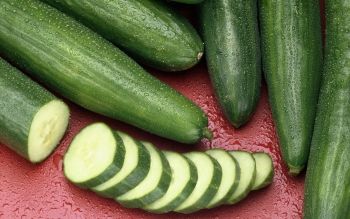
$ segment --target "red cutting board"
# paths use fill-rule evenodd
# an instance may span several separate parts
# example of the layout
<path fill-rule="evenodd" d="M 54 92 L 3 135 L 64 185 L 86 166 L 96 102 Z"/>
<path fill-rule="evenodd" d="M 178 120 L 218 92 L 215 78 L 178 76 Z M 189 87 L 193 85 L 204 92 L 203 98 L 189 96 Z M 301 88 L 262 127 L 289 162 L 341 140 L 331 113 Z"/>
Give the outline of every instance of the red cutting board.
<path fill-rule="evenodd" d="M 117 121 L 100 116 L 79 107 L 67 101 L 71 109 L 71 121 L 69 129 L 64 139 L 56 151 L 44 163 L 37 165 L 31 164 L 17 155 L 5 146 L 0 144 L 0 218 L 121 218 L 125 219 L 130 218 L 230 218 L 251 219 L 255 218 L 264 219 L 281 218 L 285 219 L 290 218 L 295 219 L 302 218 L 304 178 L 304 172 L 298 177 L 288 176 L 286 167 L 282 161 L 278 141 L 273 123 L 265 84 L 261 88 L 262 95 L 255 114 L 247 125 L 238 130 L 234 129 L 224 117 L 215 98 L 204 61 L 189 71 L 178 73 L 162 73 L 147 69 L 157 77 L 179 91 L 199 105 L 207 114 L 209 118 L 209 125 L 214 134 L 213 141 L 204 140 L 196 145 L 185 145 L 166 140 Z M 85 126 L 96 121 L 104 121 L 116 129 L 126 132 L 138 139 L 150 141 L 161 148 L 183 152 L 194 150 L 205 150 L 209 148 L 222 148 L 231 150 L 262 151 L 269 153 L 274 160 L 275 176 L 272 185 L 259 191 L 251 192 L 247 198 L 238 204 L 230 206 L 224 206 L 209 210 L 205 210 L 189 215 L 184 215 L 172 213 L 159 216 L 135 209 L 127 209 L 112 200 L 99 197 L 92 192 L 80 189 L 65 180 L 62 170 L 62 158 L 67 147 L 76 133 Z M 185 9 L 185 14 L 191 14 L 191 9 Z"/>

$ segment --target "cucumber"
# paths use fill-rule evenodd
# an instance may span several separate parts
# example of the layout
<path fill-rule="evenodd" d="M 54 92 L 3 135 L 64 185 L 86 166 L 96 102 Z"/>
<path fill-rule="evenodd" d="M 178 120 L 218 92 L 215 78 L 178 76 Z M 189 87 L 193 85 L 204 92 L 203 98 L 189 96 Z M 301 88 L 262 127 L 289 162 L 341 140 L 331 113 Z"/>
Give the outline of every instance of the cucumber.
<path fill-rule="evenodd" d="M 219 149 L 212 149 L 205 152 L 208 154 L 220 164 L 222 171 L 222 178 L 217 192 L 210 202 L 206 208 L 213 208 L 220 205 L 225 203 L 230 198 L 237 188 L 239 182 L 240 176 L 240 169 L 238 163 L 233 156 L 232 156 L 227 152 L 223 150 Z"/>
<path fill-rule="evenodd" d="M 202 209 L 206 207 L 218 191 L 222 176 L 222 171 L 219 163 L 215 160 L 205 153 L 201 152 L 192 152 L 184 154 L 184 155 L 193 162 L 196 167 L 198 175 L 197 183 L 194 189 L 188 198 L 181 203 L 174 211 L 182 213 L 191 213 Z"/>
<path fill-rule="evenodd" d="M 151 161 L 150 165 L 150 169 L 148 173 L 144 179 L 135 187 L 129 191 L 115 198 L 117 201 L 124 206 L 130 208 L 140 208 L 148 205 L 152 203 L 166 194 L 170 184 L 171 178 L 171 169 L 167 160 L 162 152 L 155 148 L 152 144 L 144 142 L 143 144 L 149 152 Z"/>
<path fill-rule="evenodd" d="M 169 163 L 172 171 L 172 175 L 171 182 L 169 188 L 164 196 L 152 203 L 142 208 L 150 212 L 161 214 L 162 213 L 166 213 L 172 211 L 182 203 L 191 194 L 195 187 L 198 179 L 197 170 L 193 163 L 188 159 L 182 155 L 175 152 L 165 151 L 163 152 Z"/>
<path fill-rule="evenodd" d="M 144 71 L 140 66 L 111 44 L 90 30 L 66 15 L 47 5 L 36 0 L 2 0 L 0 7 L 0 50 L 3 55 L 26 70 L 31 76 L 39 80 L 48 87 L 79 105 L 97 113 L 122 121 L 157 135 L 184 143 L 195 143 L 205 136 L 211 137 L 207 127 L 208 121 L 203 111 L 193 103 L 183 96 Z"/>
<path fill-rule="evenodd" d="M 170 0 L 170 1 L 182 3 L 189 4 L 198 4 L 204 1 L 205 0 Z"/>
<path fill-rule="evenodd" d="M 252 154 L 255 160 L 256 168 L 256 174 L 252 188 L 252 190 L 257 190 L 263 188 L 272 183 L 274 174 L 274 171 L 273 162 L 271 158 L 268 154 L 261 152 L 257 152 L 259 153 L 254 153 Z"/>
<path fill-rule="evenodd" d="M 255 110 L 260 95 L 261 77 L 261 63 L 259 33 L 257 18 L 257 2 L 254 0 L 205 0 L 200 8 L 201 20 L 206 50 L 206 57 L 209 71 L 213 86 L 217 97 L 225 115 L 233 125 L 237 128 L 246 123 Z"/>
<path fill-rule="evenodd" d="M 64 157 L 64 174 L 69 181 L 83 188 L 90 188 L 101 184 L 107 181 L 119 171 L 124 163 L 125 153 L 123 142 L 116 132 L 114 132 L 106 125 L 102 123 L 97 123 L 86 127 L 75 137 L 69 147 L 69 148 Z"/>
<path fill-rule="evenodd" d="M 319 2 L 315 1 L 293 0 L 288 1 L 276 0 L 261 0 L 259 3 L 260 24 L 261 30 L 262 46 L 263 68 L 267 83 L 270 103 L 278 135 L 284 161 L 288 166 L 290 175 L 296 175 L 300 173 L 307 163 L 311 142 L 319 91 L 322 61 L 322 47 Z"/>
<path fill-rule="evenodd" d="M 254 158 L 250 153 L 241 151 L 230 151 L 229 153 L 235 158 L 239 165 L 240 169 L 240 179 L 238 185 L 236 189 L 232 195 L 227 201 L 227 204 L 234 204 L 240 201 L 246 197 L 249 193 L 250 192 L 253 185 L 254 185 L 256 173 L 256 166 Z"/>
<path fill-rule="evenodd" d="M 143 144 L 137 142 L 125 133 L 117 132 L 121 138 L 125 147 L 125 160 L 123 165 L 119 172 L 118 172 L 110 179 L 104 183 L 91 189 L 102 196 L 110 198 L 114 198 L 123 194 L 129 191 L 136 186 L 145 178 L 148 173 L 150 169 L 150 156 L 148 151 Z"/>
<path fill-rule="evenodd" d="M 53 95 L 31 80 L 21 72 L 0 58 L 0 141 L 17 153 L 28 160 L 33 163 L 38 163 L 46 159 L 56 147 L 62 138 L 67 128 L 69 120 L 69 110 L 66 104 L 59 100 Z"/>
<path fill-rule="evenodd" d="M 350 58 L 350 37 L 350 19 L 349 15 L 350 11 L 350 0 L 325 0 L 326 18 L 326 34 L 324 76 L 321 91 L 315 127 L 306 177 L 304 215 L 305 219 L 349 218 L 350 212 L 350 164 L 349 160 L 350 148 Z"/>
<path fill-rule="evenodd" d="M 190 68 L 199 62 L 203 54 L 203 43 L 196 31 L 186 19 L 166 5 L 162 0 L 116 0 L 112 1 L 108 0 L 41 0 L 51 5 L 70 15 L 97 32 L 110 41 L 119 47 L 128 54 L 144 64 L 166 71 L 178 71 Z"/>

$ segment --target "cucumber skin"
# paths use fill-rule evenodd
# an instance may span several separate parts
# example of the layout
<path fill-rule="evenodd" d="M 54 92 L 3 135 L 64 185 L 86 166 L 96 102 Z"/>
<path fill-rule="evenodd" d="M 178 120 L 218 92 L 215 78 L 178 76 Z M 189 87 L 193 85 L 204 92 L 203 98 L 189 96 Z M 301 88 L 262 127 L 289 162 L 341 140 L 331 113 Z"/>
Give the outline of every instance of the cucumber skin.
<path fill-rule="evenodd" d="M 186 19 L 166 5 L 162 0 L 116 0 L 112 1 L 106 0 L 41 0 L 47 3 L 74 17 L 119 47 L 128 54 L 143 63 L 152 67 L 167 71 L 176 71 L 185 70 L 197 64 L 202 56 L 204 47 L 201 39 L 196 31 Z"/>
<path fill-rule="evenodd" d="M 125 146 L 121 138 L 117 133 L 118 132 L 113 132 L 114 137 L 116 141 L 117 149 L 114 159 L 111 165 L 99 175 L 87 181 L 79 183 L 71 181 L 72 183 L 81 188 L 85 189 L 89 189 L 93 187 L 95 187 L 107 181 L 115 175 L 121 168 L 124 162 L 125 154 Z M 65 177 L 69 180 L 69 179 L 65 172 L 65 168 L 63 168 Z M 66 156 L 69 151 L 69 149 L 65 155 Z"/>
<path fill-rule="evenodd" d="M 171 180 L 171 169 L 169 164 L 165 156 L 162 151 L 158 150 L 155 146 L 153 146 L 158 152 L 160 155 L 162 162 L 163 168 L 163 172 L 161 177 L 161 181 L 158 184 L 156 189 L 155 189 L 150 193 L 138 199 L 130 200 L 125 200 L 121 201 L 121 200 L 117 198 L 116 201 L 125 207 L 130 208 L 141 208 L 150 204 L 158 199 L 164 195 L 169 187 Z M 151 144 L 146 142 L 142 144 Z"/>
<path fill-rule="evenodd" d="M 259 2 L 260 14 L 260 21 L 262 45 L 263 68 L 268 86 L 269 98 L 284 160 L 288 164 L 290 175 L 296 175 L 304 168 L 307 162 L 310 148 L 315 117 L 321 76 L 322 58 L 322 47 L 319 2 L 315 1 L 292 0 L 288 1 L 276 0 L 262 0 Z"/>
<path fill-rule="evenodd" d="M 350 42 L 349 36 L 350 32 L 350 1 L 330 0 L 325 0 L 326 16 L 326 38 L 324 76 L 319 103 L 315 127 L 306 178 L 306 185 L 304 215 L 305 219 L 349 218 L 350 212 L 350 165 L 349 161 L 350 147 L 350 70 L 350 50 L 349 46 Z"/>
<path fill-rule="evenodd" d="M 177 2 L 187 4 L 198 4 L 204 1 L 205 0 L 169 0 L 173 2 Z"/>
<path fill-rule="evenodd" d="M 28 148 L 28 141 L 29 133 L 33 119 L 39 109 L 49 102 L 57 98 L 32 80 L 7 62 L 0 58 L 0 141 L 17 153 L 29 161 Z"/>
<path fill-rule="evenodd" d="M 204 40 L 206 43 L 206 57 L 209 71 L 214 89 L 217 97 L 225 115 L 233 125 L 237 128 L 243 125 L 249 120 L 255 109 L 260 95 L 261 77 L 262 77 L 261 68 L 260 43 L 257 16 L 257 4 L 255 0 L 249 0 L 245 1 L 237 0 L 206 0 L 201 4 L 200 11 Z"/>
<path fill-rule="evenodd" d="M 206 133 L 208 122 L 207 118 L 202 110 L 186 98 L 177 92 L 147 73 L 136 63 L 119 50 L 90 30 L 72 19 L 49 6 L 36 0 L 2 0 L 0 7 L 0 50 L 2 54 L 16 63 L 37 79 L 49 87 L 77 104 L 97 113 L 122 121 L 157 135 L 183 143 L 189 144 L 198 142 Z"/>

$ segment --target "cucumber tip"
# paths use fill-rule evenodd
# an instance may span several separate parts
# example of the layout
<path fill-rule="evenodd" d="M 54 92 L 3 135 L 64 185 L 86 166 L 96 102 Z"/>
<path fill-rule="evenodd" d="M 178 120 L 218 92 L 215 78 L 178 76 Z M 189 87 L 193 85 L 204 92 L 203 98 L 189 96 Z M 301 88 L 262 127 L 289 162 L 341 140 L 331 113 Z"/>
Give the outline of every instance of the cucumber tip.
<path fill-rule="evenodd" d="M 209 139 L 207 140 L 211 140 L 213 138 L 213 134 L 212 131 L 210 131 L 208 127 L 206 127 L 203 129 L 203 133 L 202 133 L 204 138 Z"/>

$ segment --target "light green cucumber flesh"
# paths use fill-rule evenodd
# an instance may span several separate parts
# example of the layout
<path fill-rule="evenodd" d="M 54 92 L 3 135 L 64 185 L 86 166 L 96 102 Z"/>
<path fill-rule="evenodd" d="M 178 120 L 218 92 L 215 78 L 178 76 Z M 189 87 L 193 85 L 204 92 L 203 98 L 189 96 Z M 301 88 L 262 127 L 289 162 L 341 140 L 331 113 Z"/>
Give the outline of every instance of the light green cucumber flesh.
<path fill-rule="evenodd" d="M 240 179 L 237 187 L 235 191 L 232 195 L 227 201 L 227 204 L 234 204 L 240 201 L 246 197 L 249 193 L 254 183 L 255 178 L 256 174 L 256 166 L 254 158 L 250 153 L 241 151 L 230 151 L 229 153 L 235 158 L 239 165 L 240 169 Z"/>
<path fill-rule="evenodd" d="M 203 43 L 196 31 L 186 19 L 162 1 L 146 0 L 116 0 L 112 1 L 98 0 L 41 0 L 51 5 L 72 16 L 104 37 L 113 43 L 135 59 L 144 64 L 166 71 L 176 71 L 185 70 L 197 64 L 202 57 L 204 48 Z"/>
<path fill-rule="evenodd" d="M 124 162 L 125 154 L 125 149 L 122 141 L 119 136 L 115 133 L 106 125 L 102 123 L 96 123 L 88 126 L 78 133 L 78 135 L 74 138 L 67 151 L 64 157 L 64 173 L 68 180 L 77 185 L 84 188 L 92 188 L 105 182 L 115 175 L 121 168 Z"/>
<path fill-rule="evenodd" d="M 125 157 L 123 165 L 119 172 L 118 172 L 110 179 L 104 183 L 91 189 L 95 192 L 105 197 L 111 198 L 115 198 L 129 191 L 135 187 L 145 178 L 148 173 L 150 169 L 150 156 L 148 151 L 143 144 L 136 141 L 125 133 L 117 132 L 117 133 L 121 138 L 125 147 Z"/>
<path fill-rule="evenodd" d="M 116 201 L 120 203 L 124 206 L 130 208 L 141 208 L 148 205 L 152 203 L 163 196 L 166 192 L 169 187 L 171 179 L 171 170 L 168 162 L 162 152 L 155 148 L 152 144 L 144 142 L 144 145 L 148 151 L 150 155 L 150 169 L 146 177 L 135 187 L 129 191 L 125 193 L 120 196 L 116 197 Z"/>
<path fill-rule="evenodd" d="M 206 208 L 213 208 L 227 202 L 228 198 L 230 198 L 237 188 L 240 178 L 240 168 L 235 158 L 225 151 L 220 149 L 212 149 L 205 152 L 209 155 L 219 163 L 221 167 L 222 171 L 222 178 L 217 192 L 210 202 Z"/>
<path fill-rule="evenodd" d="M 182 203 L 192 192 L 197 182 L 197 170 L 193 163 L 181 154 L 175 152 L 165 151 L 163 152 L 169 163 L 172 171 L 172 176 L 169 188 L 165 194 L 159 199 L 149 205 L 142 208 L 146 210 L 155 213 L 166 213 L 172 211 Z"/>
<path fill-rule="evenodd" d="M 274 174 L 274 170 L 272 158 L 267 154 L 265 153 L 254 153 L 251 155 L 253 155 L 256 165 L 256 174 L 253 186 L 252 185 L 252 190 L 257 190 L 263 188 L 272 183 Z"/>
<path fill-rule="evenodd" d="M 26 159 L 33 163 L 38 163 L 46 159 L 56 147 L 62 138 L 67 128 L 69 120 L 69 110 L 66 104 L 59 100 L 50 93 L 12 66 L 0 58 L 0 141 Z"/>
<path fill-rule="evenodd" d="M 117 48 L 97 34 L 65 14 L 37 0 L 2 0 L 0 6 L 0 49 L 2 56 L 15 63 L 36 79 L 51 89 L 75 103 L 91 111 L 122 121 L 154 134 L 183 143 L 191 144 L 197 142 L 203 137 L 208 136 L 208 121 L 203 111 L 187 98 L 149 74 L 134 61 Z"/>
<path fill-rule="evenodd" d="M 184 154 L 187 158 L 193 162 L 197 169 L 198 174 L 198 178 L 197 183 L 194 189 L 188 198 L 180 205 L 173 211 L 183 213 L 191 213 L 200 210 L 204 208 L 209 204 L 213 197 L 217 192 L 219 188 L 221 182 L 222 172 L 221 168 L 218 162 L 205 153 L 201 152 L 192 152 Z"/>

